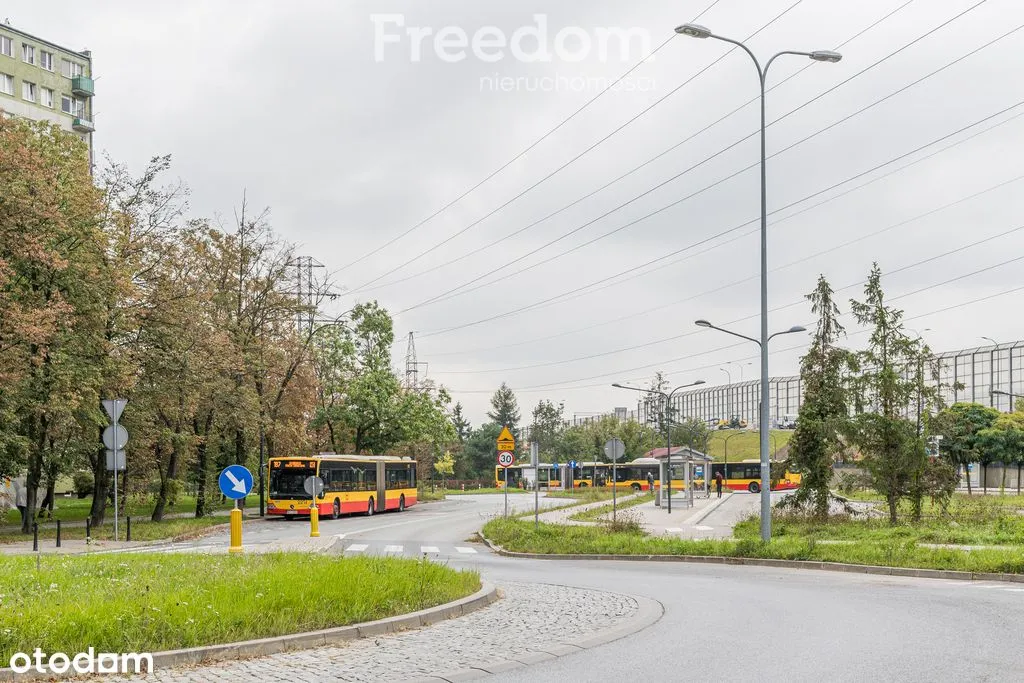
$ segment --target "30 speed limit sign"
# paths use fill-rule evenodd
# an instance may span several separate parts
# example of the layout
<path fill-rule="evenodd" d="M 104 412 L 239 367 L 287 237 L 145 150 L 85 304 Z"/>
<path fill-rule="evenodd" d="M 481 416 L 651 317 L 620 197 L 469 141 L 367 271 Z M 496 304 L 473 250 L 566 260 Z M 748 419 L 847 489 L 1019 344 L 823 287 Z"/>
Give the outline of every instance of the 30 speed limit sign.
<path fill-rule="evenodd" d="M 501 467 L 506 468 L 510 466 L 514 463 L 514 455 L 510 452 L 501 452 L 498 454 L 497 461 Z"/>

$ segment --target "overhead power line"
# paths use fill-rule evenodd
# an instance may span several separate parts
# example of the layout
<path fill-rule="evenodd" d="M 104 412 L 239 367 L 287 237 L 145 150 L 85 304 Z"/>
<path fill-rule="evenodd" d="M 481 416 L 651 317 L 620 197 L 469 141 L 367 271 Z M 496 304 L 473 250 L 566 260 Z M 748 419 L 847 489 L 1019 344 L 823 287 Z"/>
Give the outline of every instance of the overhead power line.
<path fill-rule="evenodd" d="M 522 255 L 431 298 L 403 309 L 403 313 L 461 296 L 508 279 L 508 275 L 499 276 L 501 272 L 518 264 L 527 258 L 579 232 L 644 197 L 649 195 L 757 134 L 755 131 L 676 175 L 667 179 L 617 207 Z M 556 260 L 638 224 L 679 205 L 742 174 L 759 166 L 759 162 L 755 162 L 733 173 L 719 179 L 677 200 L 603 234 L 542 260 L 517 269 L 511 277 L 520 276 L 531 270 Z M 767 159 L 772 159 L 820 135 L 905 91 L 1002 39 L 1024 28 L 1022 24 L 1016 28 L 889 94 L 770 155 Z M 479 282 L 491 277 L 496 278 L 487 282 Z M 783 116 L 793 113 L 795 109 Z"/>
<path fill-rule="evenodd" d="M 720 57 L 699 71 L 681 84 L 625 122 L 611 132 L 571 159 L 560 166 L 543 178 L 525 189 L 506 202 L 489 213 L 450 235 L 440 242 L 436 243 L 424 251 L 421 252 L 397 266 L 390 268 L 385 272 L 355 288 L 350 292 L 353 293 L 363 291 L 371 285 L 377 282 L 387 276 L 412 264 L 460 236 L 499 211 L 503 209 L 559 173 L 624 129 L 670 97 L 694 80 L 723 59 L 731 50 L 737 48 L 732 48 Z M 798 0 L 794 4 L 790 6 L 785 10 L 749 37 L 752 37 L 769 26 L 782 17 L 804 0 Z M 413 228 L 402 235 L 396 238 L 387 244 L 380 247 L 373 253 L 388 246 L 411 232 Z M 666 45 L 675 36 L 674 32 L 673 35 L 658 47 L 652 54 L 652 55 Z M 617 80 L 620 80 L 631 72 L 628 72 Z M 448 207 L 446 207 L 433 215 L 435 216 Z M 463 195 L 463 197 L 469 194 L 471 190 Z M 501 169 L 498 170 L 491 177 L 497 174 Z M 529 148 L 520 155 L 520 156 L 530 149 Z M 608 91 L 605 89 L 601 94 Z M 639 66 L 639 63 L 632 68 Z M 507 164 L 501 168 L 507 167 Z M 449 206 L 456 202 L 452 202 Z"/>

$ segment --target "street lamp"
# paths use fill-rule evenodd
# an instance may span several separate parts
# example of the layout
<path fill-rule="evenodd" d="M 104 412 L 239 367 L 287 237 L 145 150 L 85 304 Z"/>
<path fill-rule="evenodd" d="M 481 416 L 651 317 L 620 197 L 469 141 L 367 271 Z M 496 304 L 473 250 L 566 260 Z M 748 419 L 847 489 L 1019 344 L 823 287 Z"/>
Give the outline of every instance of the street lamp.
<path fill-rule="evenodd" d="M 663 422 L 666 427 L 667 462 L 668 478 L 667 503 L 667 512 L 671 515 L 671 484 L 672 480 L 671 439 L 670 405 L 672 397 L 680 390 L 704 384 L 705 380 L 698 380 L 689 384 L 679 386 L 667 394 L 659 390 L 647 389 L 625 385 L 620 383 L 613 383 L 612 386 L 616 388 L 631 390 L 649 394 L 657 394 L 664 398 L 665 403 L 665 407 L 663 411 Z"/>
<path fill-rule="evenodd" d="M 762 366 L 759 427 L 759 447 L 761 467 L 761 536 L 764 541 L 769 541 L 771 536 L 770 518 L 771 508 L 770 492 L 771 488 L 769 442 L 769 413 L 768 400 L 769 386 L 767 374 L 767 356 L 768 344 L 775 336 L 804 332 L 806 328 L 799 325 L 768 335 L 764 323 L 762 327 L 762 341 L 751 337 L 719 327 L 704 319 L 694 321 L 697 326 L 715 330 L 750 341 L 760 346 Z M 762 322 L 767 321 L 763 315 Z"/>
<path fill-rule="evenodd" d="M 731 424 L 733 408 L 732 399 L 732 389 L 731 374 L 727 368 L 719 368 L 720 371 L 724 372 L 727 376 L 728 383 L 727 386 L 727 408 L 729 415 L 727 415 L 727 421 L 731 427 Z"/>
<path fill-rule="evenodd" d="M 767 212 L 766 155 L 765 85 L 767 72 L 776 57 L 789 54 L 803 56 L 822 62 L 839 62 L 842 57 L 839 53 L 831 51 L 815 51 L 811 52 L 783 51 L 775 54 L 768 60 L 763 69 L 753 52 L 742 42 L 713 34 L 708 28 L 694 24 L 684 24 L 674 29 L 677 33 L 700 39 L 712 38 L 741 47 L 751 57 L 757 70 L 760 83 L 761 126 L 760 131 L 761 208 L 761 381 L 760 449 L 763 482 L 767 476 L 768 444 L 766 426 L 768 419 L 767 397 L 769 389 L 768 362 L 768 343 L 770 338 L 768 334 L 767 257 Z M 763 540 L 770 541 L 770 497 L 762 487 L 762 510 L 761 533 Z"/>

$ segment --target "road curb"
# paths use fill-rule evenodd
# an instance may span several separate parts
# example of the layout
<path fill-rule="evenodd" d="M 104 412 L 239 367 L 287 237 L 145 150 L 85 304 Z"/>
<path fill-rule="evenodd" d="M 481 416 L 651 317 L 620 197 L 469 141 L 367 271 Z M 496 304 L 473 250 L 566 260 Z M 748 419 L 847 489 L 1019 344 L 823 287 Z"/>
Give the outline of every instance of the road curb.
<path fill-rule="evenodd" d="M 583 560 L 651 561 L 754 566 L 780 568 L 803 569 L 917 578 L 975 581 L 995 581 L 1015 583 L 1024 583 L 1024 574 L 989 573 L 893 567 L 814 561 L 716 556 L 670 555 L 625 555 L 521 553 L 507 550 L 494 543 L 480 532 L 480 537 L 493 552 L 503 556 L 524 559 L 565 560 L 575 561 Z"/>
<path fill-rule="evenodd" d="M 497 586 L 482 580 L 480 589 L 474 594 L 449 603 L 411 613 L 359 624 L 316 631 L 224 644 L 152 653 L 154 671 L 186 666 L 191 666 L 221 661 L 265 656 L 287 651 L 331 645 L 367 637 L 393 633 L 421 627 L 467 614 L 491 604 L 499 599 Z M 17 681 L 65 679 L 83 675 L 70 671 L 65 674 L 30 672 L 18 675 L 9 668 L 1 668 L 0 681 Z"/>
<path fill-rule="evenodd" d="M 417 679 L 413 679 L 412 683 L 452 683 L 480 679 L 502 672 L 517 669 L 585 651 L 635 634 L 652 625 L 661 619 L 665 611 L 664 606 L 660 601 L 640 596 L 628 595 L 637 602 L 639 608 L 636 615 L 627 621 L 575 642 L 555 642 L 541 650 L 526 651 L 514 659 L 507 659 L 483 661 L 470 667 L 436 674 Z"/>

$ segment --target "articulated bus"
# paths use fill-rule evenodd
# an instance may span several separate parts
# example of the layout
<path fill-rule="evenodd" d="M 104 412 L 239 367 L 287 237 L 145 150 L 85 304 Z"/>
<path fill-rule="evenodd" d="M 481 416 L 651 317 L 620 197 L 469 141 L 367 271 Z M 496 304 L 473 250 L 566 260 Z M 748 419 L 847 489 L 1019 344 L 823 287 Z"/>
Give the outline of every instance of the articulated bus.
<path fill-rule="evenodd" d="M 614 468 L 615 485 L 619 488 L 631 488 L 636 491 L 646 491 L 650 489 L 647 477 L 649 472 L 655 478 L 655 488 L 659 488 L 659 460 L 652 458 L 638 458 L 633 461 L 618 464 Z M 573 488 L 579 488 L 596 486 L 610 488 L 613 484 L 613 468 L 612 463 L 584 462 L 578 464 L 573 473 Z M 684 469 L 681 464 L 672 464 L 672 490 L 685 490 Z"/>
<path fill-rule="evenodd" d="M 309 516 L 314 497 L 306 491 L 309 477 L 318 477 L 323 482 L 322 491 L 316 498 L 317 514 L 337 519 L 341 514 L 363 513 L 369 515 L 387 510 L 401 511 L 417 502 L 416 462 L 408 457 L 321 454 L 307 457 L 277 457 L 269 459 L 268 466 L 270 474 L 267 514 L 289 517 Z"/>
<path fill-rule="evenodd" d="M 761 465 L 759 461 L 742 461 L 737 463 L 712 463 L 710 486 L 714 487 L 714 478 L 717 473 L 721 472 L 724 478 L 723 487 L 737 491 L 745 490 L 755 494 L 761 491 Z M 798 488 L 801 482 L 801 474 L 784 471 L 778 480 L 772 482 L 772 490 L 790 490 Z"/>
<path fill-rule="evenodd" d="M 507 468 L 495 467 L 495 488 L 505 488 L 506 470 L 509 489 L 526 488 L 527 480 L 524 474 L 524 469 L 533 470 L 532 465 L 513 465 Z M 558 465 L 544 463 L 540 463 L 538 475 L 540 489 L 547 489 L 561 488 L 560 470 Z"/>

